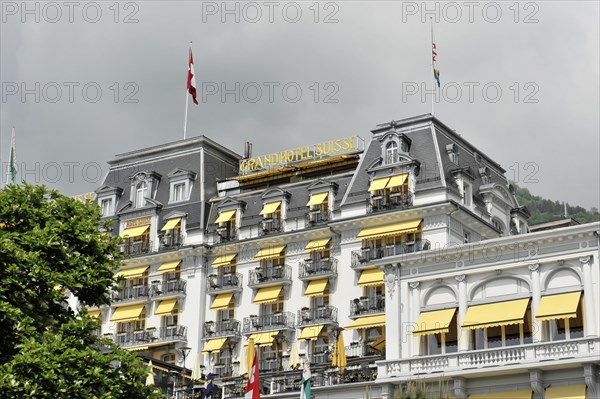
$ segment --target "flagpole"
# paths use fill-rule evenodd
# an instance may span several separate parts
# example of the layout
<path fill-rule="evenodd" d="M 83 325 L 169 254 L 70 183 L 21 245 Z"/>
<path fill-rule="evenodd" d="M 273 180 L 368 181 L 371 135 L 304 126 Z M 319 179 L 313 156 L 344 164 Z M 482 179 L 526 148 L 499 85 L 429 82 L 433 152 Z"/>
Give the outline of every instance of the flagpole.
<path fill-rule="evenodd" d="M 186 139 L 187 121 L 188 113 L 189 95 L 189 90 L 187 87 L 187 75 L 186 78 L 186 96 L 185 111 L 184 122 L 183 137 L 184 141 Z M 192 43 L 192 41 L 190 41 L 188 55 L 188 76 L 189 74 L 189 67 L 190 69 L 189 61 L 189 57 L 191 53 Z"/>
<path fill-rule="evenodd" d="M 433 22 L 432 17 L 430 17 L 431 27 L 431 39 L 432 55 L 431 68 L 432 66 L 431 75 L 431 79 L 432 87 L 435 91 L 436 90 L 435 81 L 435 69 L 433 53 L 434 36 L 433 35 Z M 434 115 L 435 93 L 432 95 L 431 106 L 431 112 L 432 116 Z"/>

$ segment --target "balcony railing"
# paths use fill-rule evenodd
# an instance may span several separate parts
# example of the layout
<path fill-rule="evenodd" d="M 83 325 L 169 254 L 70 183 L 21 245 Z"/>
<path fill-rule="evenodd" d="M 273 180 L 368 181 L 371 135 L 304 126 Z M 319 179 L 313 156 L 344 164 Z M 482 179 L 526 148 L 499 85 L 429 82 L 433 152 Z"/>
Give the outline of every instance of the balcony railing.
<path fill-rule="evenodd" d="M 407 209 L 413 206 L 413 199 L 410 194 L 404 195 L 400 193 L 392 193 L 389 197 L 381 196 L 375 196 L 367 200 L 367 213 L 373 213 L 387 210 L 398 209 Z"/>
<path fill-rule="evenodd" d="M 272 218 L 268 218 L 259 222 L 258 227 L 259 236 L 271 234 L 281 232 L 283 225 L 281 220 Z"/>
<path fill-rule="evenodd" d="M 282 265 L 278 266 L 274 266 L 260 267 L 250 271 L 249 276 L 249 281 L 248 285 L 251 287 L 255 287 L 271 283 L 282 282 L 291 282 L 291 267 L 286 265 Z"/>
<path fill-rule="evenodd" d="M 242 285 L 242 275 L 239 273 L 230 273 L 221 275 L 212 274 L 207 277 L 208 281 L 208 286 L 207 291 L 210 293 L 216 292 L 220 292 L 232 290 L 241 289 Z"/>
<path fill-rule="evenodd" d="M 120 249 L 121 252 L 126 255 L 132 256 L 144 254 L 151 252 L 152 246 L 152 241 L 145 240 L 147 241 L 137 241 L 124 244 L 121 244 Z"/>
<path fill-rule="evenodd" d="M 337 275 L 337 259 L 333 258 L 326 258 L 328 259 L 312 260 L 307 260 L 303 262 L 300 262 L 299 269 L 299 279 L 310 279 L 313 277 L 327 277 Z"/>
<path fill-rule="evenodd" d="M 290 312 L 279 312 L 281 313 L 276 313 L 257 316 L 252 316 L 244 318 L 243 332 L 247 333 L 272 330 L 290 329 L 294 329 L 294 314 Z"/>
<path fill-rule="evenodd" d="M 413 253 L 429 249 L 430 247 L 430 241 L 425 239 L 426 240 L 419 240 L 409 241 L 395 245 L 388 245 L 380 247 L 370 248 L 365 248 L 358 250 L 352 252 L 351 267 L 357 267 L 362 266 L 373 260 L 382 259 L 382 258 L 406 254 Z"/>
<path fill-rule="evenodd" d="M 310 358 L 311 365 L 314 365 L 329 364 L 331 361 L 329 353 L 325 352 L 320 352 L 322 353 L 315 353 L 311 354 Z"/>
<path fill-rule="evenodd" d="M 579 364 L 586 361 L 600 358 L 600 338 L 583 338 L 569 341 L 547 342 L 507 347 L 430 356 L 424 356 L 395 360 L 388 360 L 377 362 L 379 376 L 383 378 L 390 377 L 413 376 L 417 374 L 456 371 L 467 373 L 471 370 L 477 371 L 482 368 L 491 368 L 508 366 L 512 369 L 519 367 L 525 368 L 537 367 L 544 362 L 559 361 L 570 359 Z"/>
<path fill-rule="evenodd" d="M 220 244 L 228 242 L 235 241 L 237 238 L 235 228 L 220 227 L 216 229 L 215 235 L 215 239 L 216 243 Z"/>
<path fill-rule="evenodd" d="M 329 212 L 320 210 L 312 210 L 305 214 L 305 225 L 308 227 L 317 225 L 328 222 L 331 218 Z"/>
<path fill-rule="evenodd" d="M 152 295 L 156 297 L 165 296 L 176 294 L 185 294 L 186 290 L 186 281 L 179 279 L 174 279 L 161 282 L 153 282 L 152 287 Z"/>
<path fill-rule="evenodd" d="M 240 334 L 240 321 L 233 319 L 229 319 L 215 322 L 211 321 L 204 323 L 204 336 L 212 338 L 214 337 L 229 336 L 234 336 Z"/>
<path fill-rule="evenodd" d="M 326 324 L 337 323 L 337 308 L 328 304 L 327 306 L 322 306 L 315 308 L 309 308 L 303 309 L 298 311 L 298 326 L 308 325 L 313 324 Z"/>
<path fill-rule="evenodd" d="M 277 371 L 282 370 L 283 358 L 281 354 L 279 357 L 273 358 L 263 359 L 259 360 L 259 369 L 264 372 L 273 372 Z"/>
<path fill-rule="evenodd" d="M 186 341 L 187 327 L 179 325 L 171 326 L 162 327 L 159 329 L 149 328 L 144 330 L 132 331 L 118 333 L 113 337 L 114 342 L 124 347 L 167 341 Z"/>
<path fill-rule="evenodd" d="M 183 237 L 183 235 L 179 234 L 165 234 L 160 240 L 160 250 L 174 249 L 178 248 L 182 246 L 184 242 Z"/>
<path fill-rule="evenodd" d="M 149 286 L 144 284 L 145 285 L 134 286 L 130 286 L 124 287 L 121 291 L 117 291 L 112 294 L 112 300 L 116 302 L 123 301 L 136 300 L 142 298 L 147 298 L 149 295 Z"/>
<path fill-rule="evenodd" d="M 347 359 L 357 359 L 366 357 L 371 356 L 383 356 L 382 352 L 374 348 L 366 342 L 362 342 L 351 345 L 345 346 L 346 355 Z"/>
<path fill-rule="evenodd" d="M 365 297 L 357 298 L 353 299 L 350 303 L 350 317 L 354 317 L 366 314 L 380 313 L 385 311 L 385 296 L 380 295 L 373 297 Z"/>

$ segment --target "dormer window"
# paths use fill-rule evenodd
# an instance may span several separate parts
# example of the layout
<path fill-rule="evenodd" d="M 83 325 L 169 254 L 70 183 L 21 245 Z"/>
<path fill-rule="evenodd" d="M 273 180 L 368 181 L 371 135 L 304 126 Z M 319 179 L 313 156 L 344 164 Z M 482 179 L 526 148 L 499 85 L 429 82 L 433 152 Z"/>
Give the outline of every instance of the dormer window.
<path fill-rule="evenodd" d="M 123 190 L 121 188 L 105 185 L 94 191 L 97 195 L 97 202 L 103 217 L 111 216 L 115 214 L 117 203 L 121 195 Z"/>
<path fill-rule="evenodd" d="M 174 203 L 186 201 L 190 200 L 190 195 L 193 183 L 196 177 L 196 173 L 178 168 L 169 173 L 167 176 L 169 179 L 170 184 L 169 191 L 169 203 Z"/>
<path fill-rule="evenodd" d="M 374 212 L 391 209 L 406 209 L 412 205 L 412 198 L 408 190 L 408 174 L 405 173 L 389 177 L 377 178 L 373 180 L 368 190 L 371 194 L 369 206 L 369 212 Z"/>
<path fill-rule="evenodd" d="M 173 202 L 179 202 L 184 200 L 185 196 L 184 197 L 185 187 L 185 183 L 178 183 L 173 185 Z"/>
<path fill-rule="evenodd" d="M 263 217 L 259 231 L 265 234 L 281 231 L 281 207 L 282 201 L 267 202 L 260 213 Z"/>
<path fill-rule="evenodd" d="M 237 215 L 237 210 L 226 210 L 220 212 L 219 217 L 214 221 L 218 225 L 217 230 L 217 235 L 220 243 L 235 240 L 237 235 L 237 225 L 236 221 Z"/>
<path fill-rule="evenodd" d="M 146 204 L 146 199 L 148 195 L 148 186 L 146 182 L 140 182 L 136 187 L 135 206 L 138 208 L 144 207 Z"/>
<path fill-rule="evenodd" d="M 183 217 L 176 217 L 167 220 L 165 224 L 160 231 L 164 232 L 164 233 L 161 239 L 161 249 L 165 249 L 169 248 L 178 247 L 183 244 L 183 231 L 182 227 L 183 221 Z"/>
<path fill-rule="evenodd" d="M 398 144 L 394 141 L 390 141 L 386 146 L 386 164 L 390 164 L 398 162 Z"/>
<path fill-rule="evenodd" d="M 100 201 L 100 208 L 102 216 L 109 216 L 113 214 L 114 213 L 113 209 L 113 199 L 111 198 L 105 198 Z"/>
<path fill-rule="evenodd" d="M 325 222 L 329 220 L 329 192 L 323 192 L 321 193 L 317 193 L 311 194 L 310 199 L 307 205 L 309 208 L 309 212 L 307 215 L 307 225 L 315 225 L 319 223 Z"/>

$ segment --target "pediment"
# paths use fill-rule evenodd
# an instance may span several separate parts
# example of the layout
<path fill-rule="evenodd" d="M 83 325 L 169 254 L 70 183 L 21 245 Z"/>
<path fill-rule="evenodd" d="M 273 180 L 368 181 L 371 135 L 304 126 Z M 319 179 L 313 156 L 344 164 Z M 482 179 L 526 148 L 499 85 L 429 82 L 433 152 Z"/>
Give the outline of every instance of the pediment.
<path fill-rule="evenodd" d="M 192 180 L 196 179 L 196 173 L 191 171 L 180 168 L 176 168 L 167 174 L 167 176 L 170 180 L 180 178 L 186 178 Z"/>

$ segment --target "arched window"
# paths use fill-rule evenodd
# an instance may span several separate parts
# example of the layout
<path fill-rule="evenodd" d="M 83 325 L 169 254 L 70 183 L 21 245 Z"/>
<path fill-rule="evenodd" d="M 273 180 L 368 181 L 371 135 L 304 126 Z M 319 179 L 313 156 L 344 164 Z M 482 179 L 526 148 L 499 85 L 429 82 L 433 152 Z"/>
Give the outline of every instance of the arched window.
<path fill-rule="evenodd" d="M 396 142 L 392 141 L 386 145 L 386 164 L 390 164 L 394 163 L 398 161 L 398 145 Z"/>
<path fill-rule="evenodd" d="M 146 182 L 142 182 L 140 183 L 139 183 L 136 189 L 135 206 L 137 207 L 141 207 L 145 206 L 146 201 L 145 198 L 147 198 L 148 190 L 147 184 Z"/>

